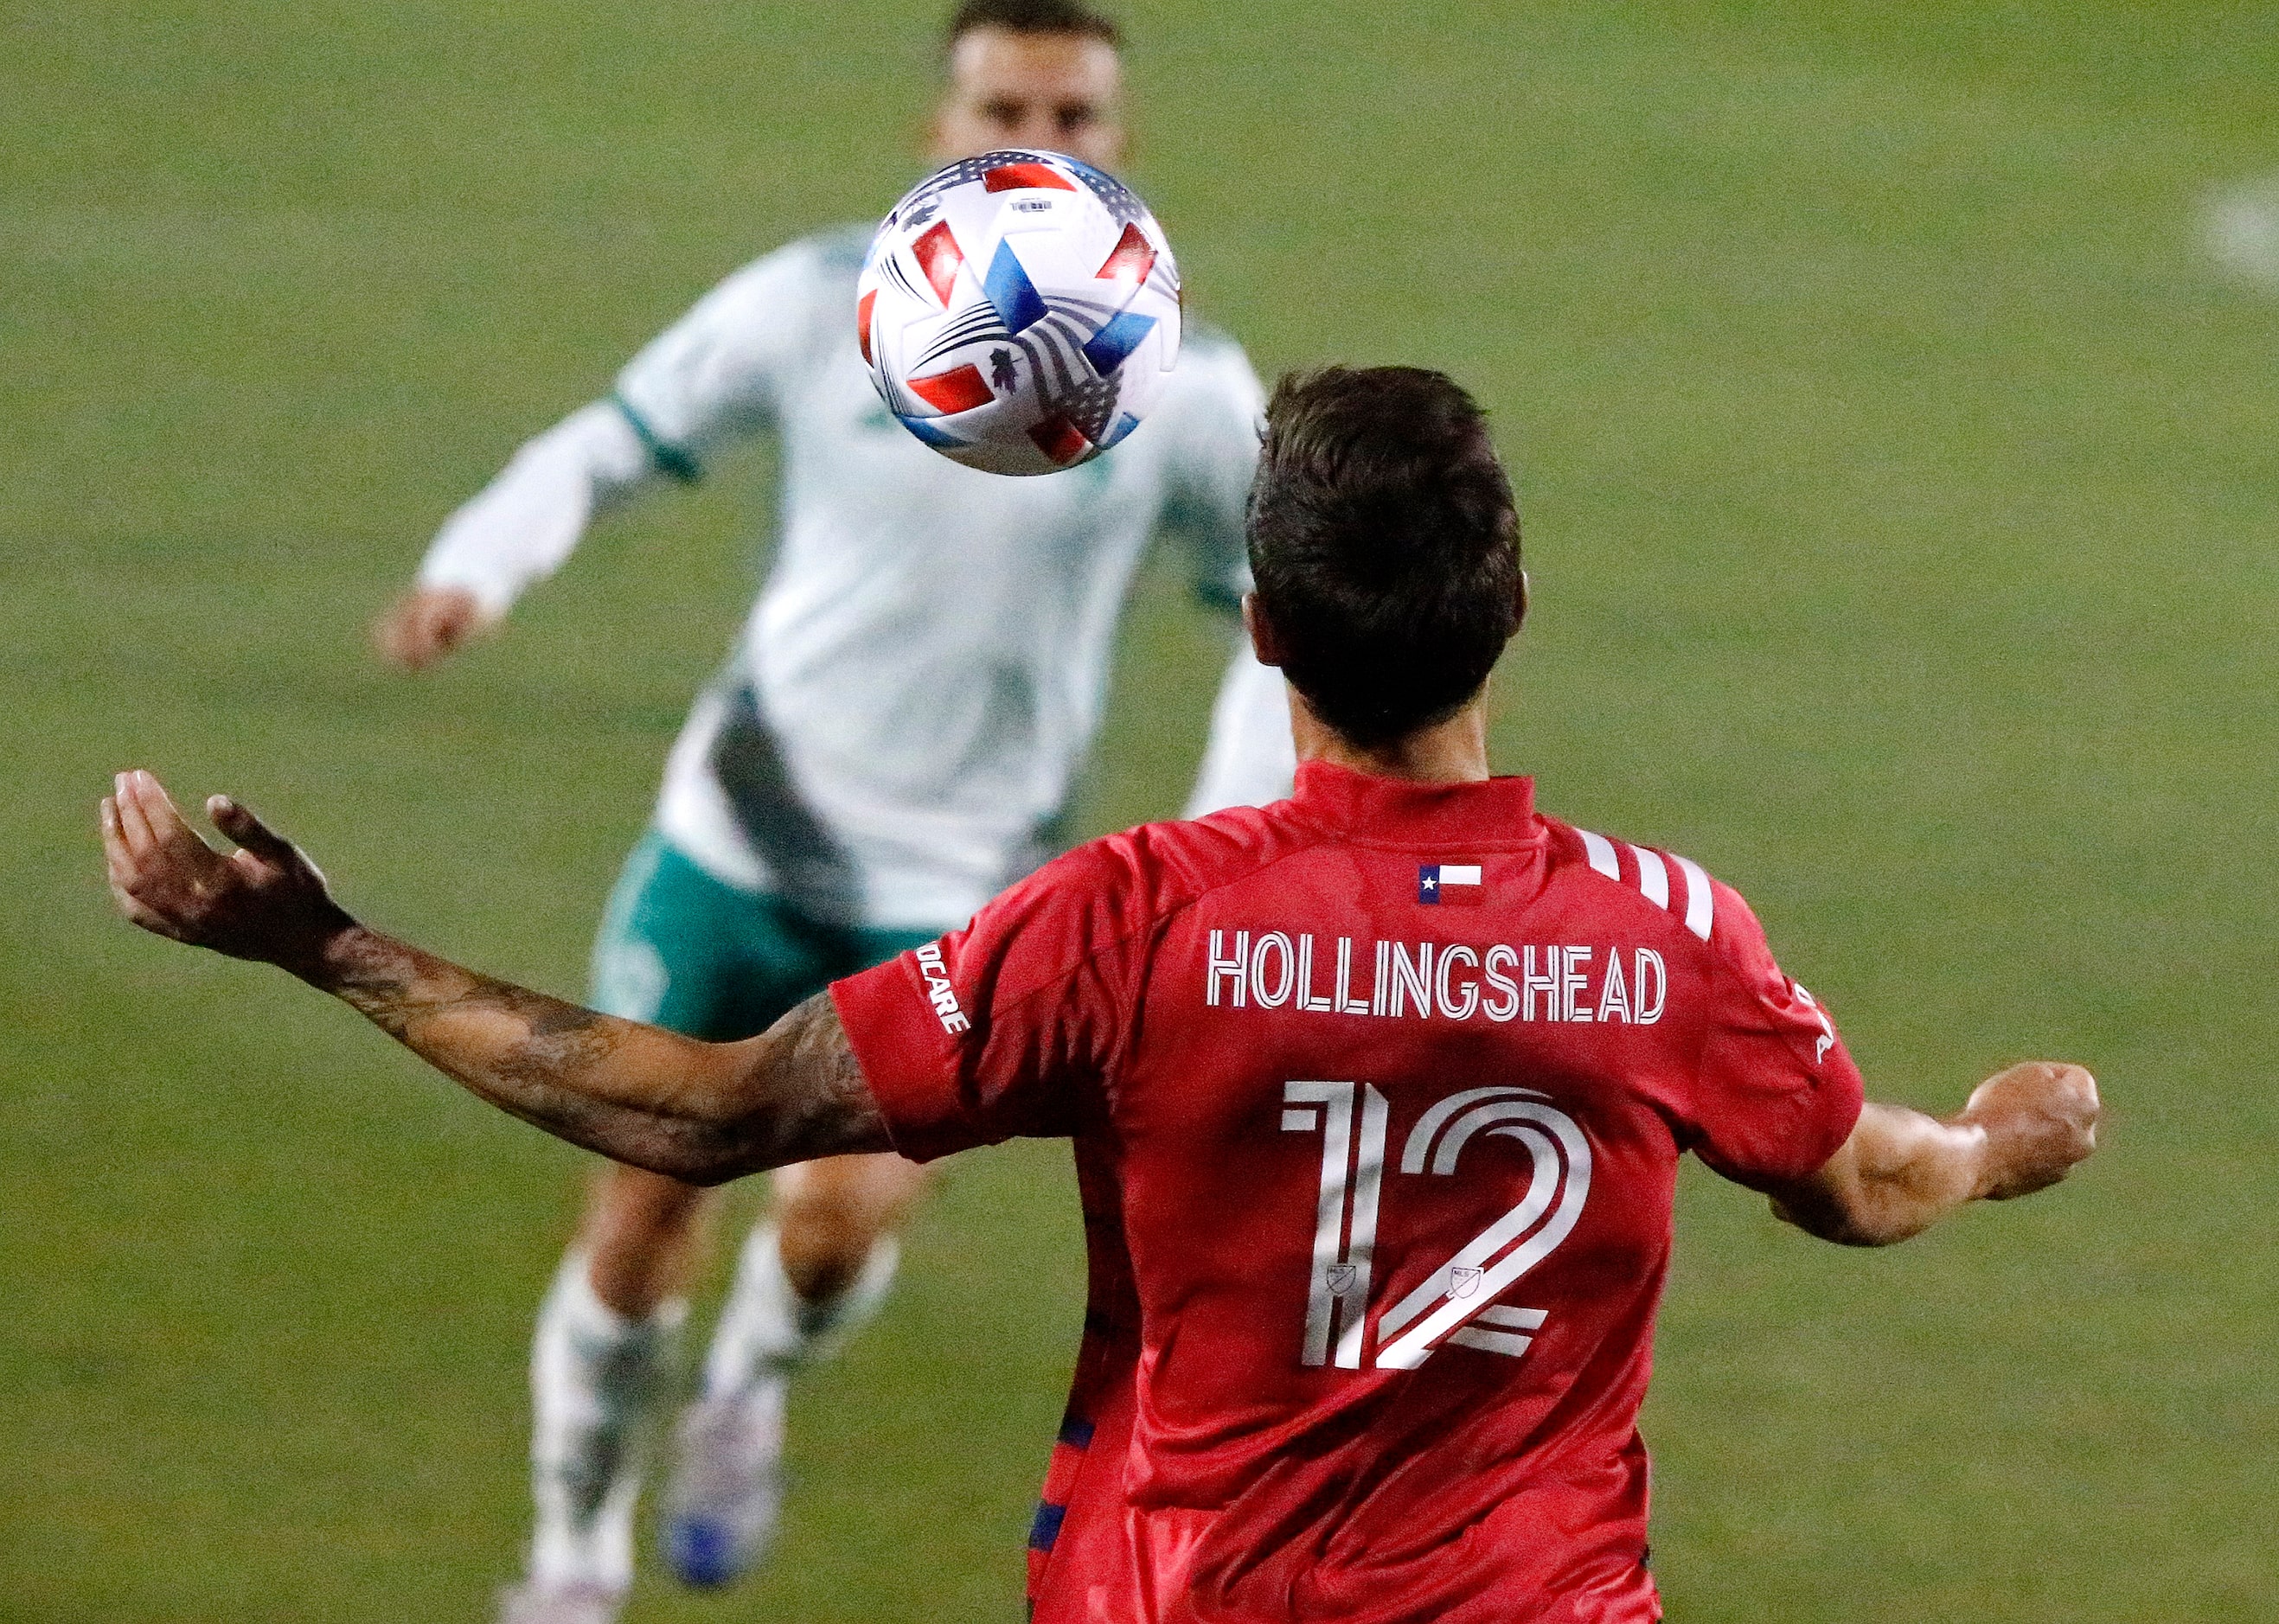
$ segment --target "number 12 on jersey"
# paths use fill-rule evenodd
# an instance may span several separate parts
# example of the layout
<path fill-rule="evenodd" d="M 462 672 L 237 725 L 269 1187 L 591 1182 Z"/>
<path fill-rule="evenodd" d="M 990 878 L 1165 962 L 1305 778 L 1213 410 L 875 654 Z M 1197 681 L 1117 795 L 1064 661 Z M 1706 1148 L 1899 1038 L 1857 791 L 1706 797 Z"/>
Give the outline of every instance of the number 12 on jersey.
<path fill-rule="evenodd" d="M 1459 1090 L 1424 1110 L 1403 1144 L 1400 1173 L 1453 1178 L 1466 1145 L 1476 1137 L 1512 1139 L 1527 1152 L 1531 1169 L 1524 1194 L 1377 1318 L 1374 1365 L 1378 1368 L 1416 1369 L 1445 1343 L 1517 1358 L 1548 1317 L 1546 1310 L 1506 1306 L 1496 1299 L 1563 1242 L 1579 1218 L 1590 1185 L 1589 1144 L 1576 1122 L 1538 1092 L 1508 1085 Z M 1280 1128 L 1286 1132 L 1321 1132 L 1322 1160 L 1301 1364 L 1358 1369 L 1362 1365 L 1389 1122 L 1387 1101 L 1373 1084 L 1293 1080 L 1285 1084 Z"/>

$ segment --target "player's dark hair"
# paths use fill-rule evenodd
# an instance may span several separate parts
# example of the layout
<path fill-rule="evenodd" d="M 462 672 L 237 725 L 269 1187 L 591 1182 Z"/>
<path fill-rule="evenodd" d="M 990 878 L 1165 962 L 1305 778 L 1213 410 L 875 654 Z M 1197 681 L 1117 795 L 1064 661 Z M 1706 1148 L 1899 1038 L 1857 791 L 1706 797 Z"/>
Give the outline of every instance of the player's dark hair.
<path fill-rule="evenodd" d="M 945 46 L 952 48 L 969 33 L 989 27 L 1017 34 L 1070 34 L 1098 39 L 1119 49 L 1123 43 L 1121 30 L 1112 19 L 1077 0 L 965 0 L 953 14 L 945 34 Z"/>
<path fill-rule="evenodd" d="M 1353 743 L 1375 747 L 1452 716 L 1478 691 L 1518 624 L 1519 524 L 1511 486 L 1489 436 L 1484 413 L 1468 393 L 1445 374 L 1419 368 L 1331 368 L 1285 376 L 1274 392 L 1247 515 L 1248 548 L 1259 606 L 1284 655 L 1283 671 L 1323 721 Z"/>

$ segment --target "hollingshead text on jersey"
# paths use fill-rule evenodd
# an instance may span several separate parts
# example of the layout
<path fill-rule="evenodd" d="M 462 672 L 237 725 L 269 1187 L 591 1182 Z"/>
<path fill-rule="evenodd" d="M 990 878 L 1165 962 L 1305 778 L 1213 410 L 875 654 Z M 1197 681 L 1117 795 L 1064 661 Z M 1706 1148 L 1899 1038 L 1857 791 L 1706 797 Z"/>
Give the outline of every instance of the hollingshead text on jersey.
<path fill-rule="evenodd" d="M 1652 948 L 1588 944 L 1465 944 L 1325 938 L 1279 931 L 1209 931 L 1204 1002 L 1210 1007 L 1278 1009 L 1362 1017 L 1652 1024 L 1662 1018 L 1669 978 L 1663 957 Z"/>

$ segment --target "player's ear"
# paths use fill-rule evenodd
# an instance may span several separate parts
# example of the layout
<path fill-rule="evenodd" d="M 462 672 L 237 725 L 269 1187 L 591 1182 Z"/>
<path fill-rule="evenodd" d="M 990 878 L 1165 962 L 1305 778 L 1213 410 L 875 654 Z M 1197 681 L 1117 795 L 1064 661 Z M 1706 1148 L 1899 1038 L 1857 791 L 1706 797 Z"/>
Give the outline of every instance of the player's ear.
<path fill-rule="evenodd" d="M 1284 652 L 1270 622 L 1259 604 L 1256 594 L 1253 592 L 1243 595 L 1240 613 L 1255 656 L 1262 665 L 1278 669 L 1284 664 Z"/>
<path fill-rule="evenodd" d="M 1530 606 L 1530 578 L 1523 567 L 1519 572 L 1513 606 L 1512 634 L 1515 636 L 1523 624 Z"/>

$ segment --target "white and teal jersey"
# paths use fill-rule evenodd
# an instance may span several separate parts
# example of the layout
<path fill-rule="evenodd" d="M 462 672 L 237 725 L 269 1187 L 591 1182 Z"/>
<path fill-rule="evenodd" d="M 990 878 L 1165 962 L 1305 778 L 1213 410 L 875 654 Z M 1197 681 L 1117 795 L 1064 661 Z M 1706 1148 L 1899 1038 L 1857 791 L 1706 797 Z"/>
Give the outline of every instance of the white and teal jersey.
<path fill-rule="evenodd" d="M 565 557 L 594 506 L 658 473 L 691 479 L 736 440 L 764 432 L 779 439 L 781 489 L 775 562 L 725 671 L 700 698 L 671 756 L 656 820 L 665 839 L 723 881 L 775 892 L 819 918 L 891 928 L 954 925 L 1040 858 L 1100 720 L 1120 603 L 1150 535 L 1170 528 L 1191 547 L 1199 588 L 1229 602 L 1247 586 L 1241 526 L 1262 402 L 1257 379 L 1237 345 L 1208 331 L 1190 331 L 1169 395 L 1138 431 L 1113 451 L 1066 473 L 1018 479 L 965 470 L 921 446 L 878 402 L 856 352 L 853 293 L 868 232 L 846 230 L 798 241 L 733 274 L 626 366 L 608 404 L 587 409 L 526 448 L 498 482 L 444 527 L 421 574 L 425 584 L 467 586 L 495 609 Z M 1292 762 L 1280 685 L 1243 653 L 1228 672 L 1193 811 L 1285 793 Z"/>

